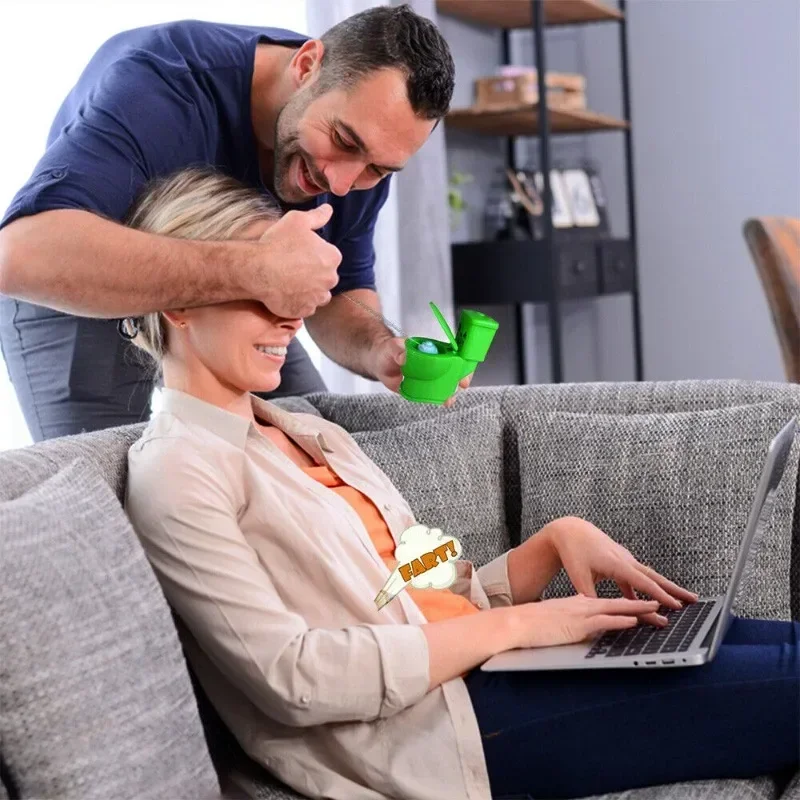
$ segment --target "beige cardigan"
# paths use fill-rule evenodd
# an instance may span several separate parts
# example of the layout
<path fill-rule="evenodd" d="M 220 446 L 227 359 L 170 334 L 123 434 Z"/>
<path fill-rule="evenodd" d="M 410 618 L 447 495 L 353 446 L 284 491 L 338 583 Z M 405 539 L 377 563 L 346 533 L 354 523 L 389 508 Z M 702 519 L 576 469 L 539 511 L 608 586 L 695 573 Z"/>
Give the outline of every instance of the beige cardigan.
<path fill-rule="evenodd" d="M 464 680 L 457 678 L 429 691 L 429 659 L 422 612 L 404 591 L 379 612 L 373 601 L 389 574 L 357 513 L 342 497 L 312 479 L 245 418 L 177 390 L 164 389 L 162 407 L 130 450 L 125 506 L 167 598 L 186 629 L 181 632 L 188 657 L 205 692 L 247 753 L 299 792 L 314 798 L 433 800 L 490 800 L 489 782 L 477 723 Z M 403 497 L 343 428 L 312 414 L 289 413 L 252 395 L 256 416 L 284 431 L 295 443 L 368 497 L 380 508 L 395 541 L 416 521 Z M 512 603 L 505 554 L 476 571 L 464 560 L 457 561 L 459 578 L 452 588 L 482 608 Z"/>

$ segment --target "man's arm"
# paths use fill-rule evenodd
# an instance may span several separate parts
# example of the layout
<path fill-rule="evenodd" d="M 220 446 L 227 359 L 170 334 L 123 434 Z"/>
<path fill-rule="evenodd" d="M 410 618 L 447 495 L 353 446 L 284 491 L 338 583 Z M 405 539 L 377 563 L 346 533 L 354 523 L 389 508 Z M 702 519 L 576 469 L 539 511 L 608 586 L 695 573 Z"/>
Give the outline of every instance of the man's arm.
<path fill-rule="evenodd" d="M 192 98 L 191 77 L 184 73 L 165 74 L 142 55 L 116 62 L 103 76 L 86 107 L 47 149 L 28 182 L 15 196 L 0 227 L 0 293 L 81 316 L 112 318 L 241 299 L 261 300 L 278 316 L 297 317 L 311 315 L 318 305 L 329 301 L 342 254 L 314 232 L 331 218 L 329 204 L 306 212 L 290 211 L 257 242 L 202 242 L 163 237 L 130 229 L 122 223 L 141 190 L 153 179 L 170 175 L 205 157 L 205 149 L 188 132 L 203 129 L 204 122 Z"/>
<path fill-rule="evenodd" d="M 130 228 L 87 211 L 67 209 L 49 211 L 16 219 L 0 231 L 0 293 L 79 316 L 106 318 L 137 316 L 154 311 L 197 306 L 243 299 L 258 299 L 282 317 L 302 316 L 326 300 L 327 291 L 335 285 L 339 251 L 313 232 L 328 220 L 331 208 L 326 205 L 307 212 L 292 211 L 272 226 L 259 241 L 197 241 L 156 235 Z"/>
<path fill-rule="evenodd" d="M 376 292 L 370 289 L 356 289 L 334 296 L 328 305 L 319 307 L 313 316 L 306 318 L 305 323 L 310 335 L 323 353 L 336 363 L 354 373 L 371 380 L 376 380 L 371 362 L 376 346 L 395 335 L 381 321 L 343 295 L 348 294 L 378 313 L 382 314 L 380 300 Z"/>
<path fill-rule="evenodd" d="M 375 287 L 375 264 L 374 233 L 379 214 L 388 199 L 391 185 L 391 176 L 387 176 L 369 191 L 352 193 L 336 203 L 335 215 L 341 215 L 340 222 L 356 217 L 357 221 L 340 239 L 334 241 L 341 251 L 341 264 L 338 271 L 339 282 L 331 301 L 305 320 L 307 330 L 321 351 L 333 361 L 348 370 L 369 380 L 380 380 L 375 355 L 380 345 L 396 337 L 383 322 L 358 305 L 342 295 L 346 294 L 381 315 L 381 303 Z"/>
<path fill-rule="evenodd" d="M 89 317 L 112 318 L 141 315 L 157 310 L 231 301 L 245 297 L 244 286 L 236 279 L 244 277 L 237 269 L 258 246 L 250 242 L 226 243 L 185 240 L 159 236 L 131 229 L 87 211 L 64 209 L 18 218 L 0 231 L 0 293 L 68 313 Z"/>

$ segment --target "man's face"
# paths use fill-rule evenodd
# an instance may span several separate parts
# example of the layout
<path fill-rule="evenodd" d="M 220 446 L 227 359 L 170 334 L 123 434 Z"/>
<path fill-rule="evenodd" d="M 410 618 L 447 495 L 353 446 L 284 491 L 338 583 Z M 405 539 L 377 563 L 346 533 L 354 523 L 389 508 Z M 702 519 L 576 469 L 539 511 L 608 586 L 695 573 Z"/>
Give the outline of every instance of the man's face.
<path fill-rule="evenodd" d="M 404 76 L 400 70 L 380 70 L 365 77 L 349 93 L 337 88 L 315 95 L 314 84 L 298 89 L 281 111 L 276 121 L 274 160 L 274 189 L 285 203 L 301 203 L 325 191 L 341 196 L 353 190 L 370 189 L 387 175 L 403 168 L 408 160 L 424 143 L 433 129 L 436 121 L 422 119 L 415 115 L 407 98 Z"/>

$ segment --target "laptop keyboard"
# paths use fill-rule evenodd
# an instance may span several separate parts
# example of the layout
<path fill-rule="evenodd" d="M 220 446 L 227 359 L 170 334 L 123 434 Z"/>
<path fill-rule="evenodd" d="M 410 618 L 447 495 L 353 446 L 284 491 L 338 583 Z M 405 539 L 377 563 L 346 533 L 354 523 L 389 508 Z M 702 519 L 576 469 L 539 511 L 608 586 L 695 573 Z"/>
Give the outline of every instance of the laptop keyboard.
<path fill-rule="evenodd" d="M 679 609 L 661 607 L 658 613 L 668 618 L 668 625 L 660 628 L 645 624 L 621 631 L 609 631 L 599 638 L 584 658 L 609 657 L 684 652 L 689 649 L 697 632 L 703 624 L 714 606 L 714 601 L 699 601 Z"/>

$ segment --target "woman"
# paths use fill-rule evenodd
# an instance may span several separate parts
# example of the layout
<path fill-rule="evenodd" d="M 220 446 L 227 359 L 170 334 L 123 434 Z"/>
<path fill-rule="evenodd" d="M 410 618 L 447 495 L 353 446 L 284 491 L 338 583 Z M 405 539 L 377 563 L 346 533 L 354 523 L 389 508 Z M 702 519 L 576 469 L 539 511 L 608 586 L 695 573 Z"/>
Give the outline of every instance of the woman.
<path fill-rule="evenodd" d="M 130 453 L 126 507 L 167 597 L 182 623 L 187 656 L 208 696 L 247 753 L 308 797 L 431 800 L 517 796 L 572 797 L 682 780 L 760 775 L 798 768 L 798 637 L 797 623 L 736 620 L 713 664 L 677 670 L 484 674 L 477 667 L 489 657 L 510 648 L 578 642 L 599 630 L 666 624 L 658 609 L 695 601 L 697 596 L 659 575 L 585 520 L 556 519 L 519 546 L 479 569 L 457 560 L 458 579 L 450 590 L 405 590 L 379 612 L 373 600 L 395 566 L 394 545 L 415 517 L 395 487 L 341 427 L 314 415 L 286 412 L 252 394 L 277 388 L 286 349 L 302 320 L 277 318 L 258 302 L 246 301 L 167 311 L 138 320 L 135 342 L 164 373 L 163 403 Z M 277 215 L 259 194 L 213 173 L 193 170 L 150 187 L 128 224 L 151 232 L 191 238 L 258 239 Z M 562 564 L 584 595 L 537 601 Z M 593 581 L 606 577 L 616 580 L 626 597 L 598 600 Z"/>

